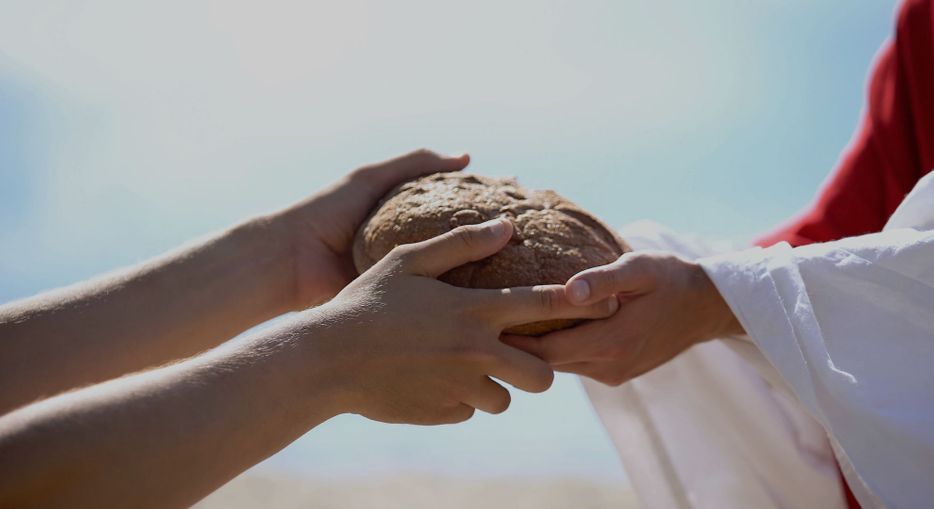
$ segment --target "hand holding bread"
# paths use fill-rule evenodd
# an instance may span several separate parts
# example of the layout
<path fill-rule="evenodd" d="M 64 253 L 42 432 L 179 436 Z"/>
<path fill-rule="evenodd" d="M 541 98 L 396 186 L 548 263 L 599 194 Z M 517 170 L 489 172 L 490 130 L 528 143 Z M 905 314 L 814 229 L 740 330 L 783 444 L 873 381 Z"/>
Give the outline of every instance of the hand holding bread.
<path fill-rule="evenodd" d="M 553 374 L 546 362 L 499 341 L 503 330 L 520 324 L 551 319 L 604 318 L 616 312 L 616 299 L 601 300 L 587 307 L 573 306 L 566 298 L 563 285 L 545 285 L 499 289 L 468 289 L 455 287 L 434 279 L 454 268 L 493 256 L 512 240 L 513 225 L 505 219 L 496 219 L 477 225 L 462 226 L 427 240 L 396 247 L 339 294 L 332 302 L 313 311 L 312 316 L 342 330 L 338 342 L 319 342 L 313 346 L 317 356 L 328 356 L 339 369 L 348 395 L 346 411 L 359 413 L 377 421 L 433 424 L 457 422 L 470 418 L 475 408 L 491 413 L 503 412 L 510 404 L 509 392 L 491 379 L 491 376 L 528 392 L 542 392 L 550 386 Z"/>

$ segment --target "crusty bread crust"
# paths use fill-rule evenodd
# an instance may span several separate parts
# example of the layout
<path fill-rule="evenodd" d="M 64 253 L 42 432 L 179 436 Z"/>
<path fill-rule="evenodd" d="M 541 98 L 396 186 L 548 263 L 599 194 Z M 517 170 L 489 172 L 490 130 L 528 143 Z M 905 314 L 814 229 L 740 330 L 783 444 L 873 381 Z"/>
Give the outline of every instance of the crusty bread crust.
<path fill-rule="evenodd" d="M 358 271 L 364 272 L 396 246 L 426 240 L 462 225 L 476 224 L 498 217 L 508 217 L 514 225 L 514 234 L 508 245 L 491 257 L 453 269 L 438 278 L 455 286 L 474 288 L 501 288 L 542 284 L 562 284 L 579 271 L 612 262 L 630 248 L 599 220 L 553 191 L 524 189 L 512 178 L 496 178 L 460 173 L 438 173 L 402 184 L 387 194 L 358 231 L 353 248 L 354 261 Z M 555 320 L 512 327 L 506 332 L 527 335 L 539 335 L 573 325 L 575 320 Z"/>

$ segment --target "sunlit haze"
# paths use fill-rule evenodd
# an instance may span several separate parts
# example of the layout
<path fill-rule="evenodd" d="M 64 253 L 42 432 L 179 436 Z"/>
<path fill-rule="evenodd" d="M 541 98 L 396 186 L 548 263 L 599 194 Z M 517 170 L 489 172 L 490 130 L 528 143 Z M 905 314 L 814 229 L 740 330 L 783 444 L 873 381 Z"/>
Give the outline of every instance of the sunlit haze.
<path fill-rule="evenodd" d="M 868 67 L 892 27 L 893 2 L 775 0 L 573 1 L 266 1 L 72 1 L 0 2 L 0 300 L 11 300 L 131 264 L 255 214 L 274 210 L 305 196 L 354 167 L 421 147 L 474 156 L 469 170 L 492 175 L 515 175 L 527 186 L 554 188 L 615 226 L 646 217 L 681 231 L 743 241 L 787 218 L 808 202 L 848 141 L 861 111 Z M 359 476 L 399 470 L 469 476 L 596 476 L 625 479 L 620 463 L 574 377 L 561 376 L 545 395 L 514 394 L 514 405 L 502 416 L 478 416 L 465 425 L 431 428 L 378 425 L 352 415 L 334 419 L 256 468 L 317 476 Z"/>

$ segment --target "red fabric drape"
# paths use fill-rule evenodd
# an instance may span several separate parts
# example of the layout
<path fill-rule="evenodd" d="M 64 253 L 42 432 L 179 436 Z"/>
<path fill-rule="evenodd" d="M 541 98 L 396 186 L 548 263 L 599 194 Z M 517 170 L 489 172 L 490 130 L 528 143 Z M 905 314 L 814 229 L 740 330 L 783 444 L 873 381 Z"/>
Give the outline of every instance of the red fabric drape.
<path fill-rule="evenodd" d="M 901 4 L 894 39 L 886 44 L 878 56 L 869 82 L 867 103 L 861 123 L 850 145 L 811 205 L 799 216 L 775 231 L 757 240 L 756 244 L 766 246 L 785 240 L 794 246 L 827 241 L 880 231 L 889 217 L 921 177 L 934 168 L 934 35 L 934 0 L 908 0 Z"/>

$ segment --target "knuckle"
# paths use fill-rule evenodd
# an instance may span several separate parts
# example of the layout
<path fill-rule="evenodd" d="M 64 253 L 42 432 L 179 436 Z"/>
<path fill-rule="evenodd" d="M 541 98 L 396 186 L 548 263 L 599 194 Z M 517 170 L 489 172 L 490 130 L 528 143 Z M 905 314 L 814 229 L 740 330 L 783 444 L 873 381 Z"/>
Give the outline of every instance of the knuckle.
<path fill-rule="evenodd" d="M 396 245 L 386 256 L 386 258 L 404 263 L 410 262 L 417 250 L 413 244 Z"/>
<path fill-rule="evenodd" d="M 403 257 L 412 253 L 413 249 L 412 244 L 401 244 L 396 246 L 392 248 L 388 256 Z"/>
<path fill-rule="evenodd" d="M 386 165 L 381 163 L 370 164 L 359 167 L 353 170 L 347 175 L 347 179 L 356 185 L 366 193 L 371 194 L 378 192 L 384 182 L 385 176 Z"/>
<path fill-rule="evenodd" d="M 656 253 L 648 252 L 635 255 L 631 260 L 632 268 L 634 272 L 647 276 L 655 280 L 659 279 L 662 275 L 667 265 L 666 261 L 675 257 L 667 253 Z"/>
<path fill-rule="evenodd" d="M 537 291 L 539 300 L 539 304 L 542 310 L 549 312 L 555 311 L 557 304 L 557 297 L 554 290 L 542 287 L 538 287 Z"/>
<path fill-rule="evenodd" d="M 615 287 L 619 287 L 625 285 L 627 281 L 627 269 L 632 268 L 640 272 L 640 265 L 638 261 L 639 258 L 621 258 L 616 262 L 608 266 L 607 267 L 604 276 L 606 280 Z"/>
<path fill-rule="evenodd" d="M 377 163 L 360 166 L 350 171 L 347 176 L 349 180 L 364 181 L 372 178 L 373 174 L 378 173 L 382 165 Z"/>
<path fill-rule="evenodd" d="M 621 287 L 625 284 L 626 280 L 624 276 L 624 270 L 622 265 L 611 267 L 606 273 L 605 278 L 613 287 L 617 288 Z"/>
<path fill-rule="evenodd" d="M 352 170 L 348 173 L 346 179 L 352 182 L 357 183 L 362 181 L 366 181 L 368 177 L 368 173 L 372 172 L 372 167 L 368 166 L 362 166 Z"/>
<path fill-rule="evenodd" d="M 619 258 L 617 263 L 622 264 L 629 264 L 639 268 L 645 268 L 651 264 L 651 257 L 653 253 L 650 251 L 636 251 L 634 252 L 630 252 L 625 254 Z"/>
<path fill-rule="evenodd" d="M 420 163 L 426 163 L 438 158 L 437 157 L 437 154 L 431 150 L 423 147 L 415 150 L 408 154 L 408 157 L 415 162 Z"/>
<path fill-rule="evenodd" d="M 459 227 L 449 233 L 450 237 L 460 244 L 466 249 L 471 249 L 476 243 L 476 235 L 474 231 L 467 227 Z"/>

